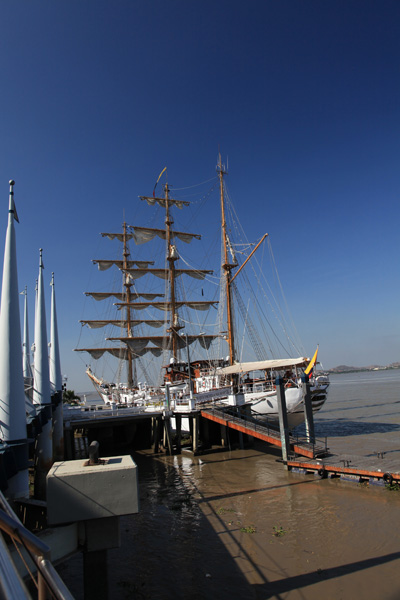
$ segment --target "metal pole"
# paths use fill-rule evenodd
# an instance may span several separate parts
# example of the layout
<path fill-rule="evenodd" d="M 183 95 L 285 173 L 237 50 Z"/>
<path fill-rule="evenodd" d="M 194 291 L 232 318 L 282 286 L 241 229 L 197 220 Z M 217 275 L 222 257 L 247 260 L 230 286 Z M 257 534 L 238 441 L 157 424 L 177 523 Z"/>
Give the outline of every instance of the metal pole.
<path fill-rule="evenodd" d="M 287 464 L 288 458 L 288 454 L 290 447 L 287 413 L 285 394 L 283 379 L 280 377 L 276 377 L 276 387 L 278 404 L 279 420 L 281 440 L 282 454 L 282 458 L 285 465 Z"/>
<path fill-rule="evenodd" d="M 193 388 L 191 372 L 190 356 L 188 339 L 188 335 L 187 334 L 185 335 L 186 339 L 187 357 L 188 369 L 189 383 L 189 387 L 190 399 L 194 398 L 193 397 Z"/>
<path fill-rule="evenodd" d="M 314 444 L 315 442 L 315 437 L 313 416 L 311 396 L 310 385 L 308 375 L 302 373 L 301 377 L 302 387 L 302 391 L 304 403 L 305 425 L 307 442 Z"/>

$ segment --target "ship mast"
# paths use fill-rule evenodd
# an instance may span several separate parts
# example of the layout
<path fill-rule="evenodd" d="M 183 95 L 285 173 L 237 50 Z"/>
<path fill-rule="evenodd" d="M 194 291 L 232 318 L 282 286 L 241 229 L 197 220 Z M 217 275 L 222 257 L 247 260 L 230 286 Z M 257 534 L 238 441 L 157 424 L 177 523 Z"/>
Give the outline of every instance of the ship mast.
<path fill-rule="evenodd" d="M 127 227 L 126 221 L 123 224 L 123 265 L 124 269 L 123 274 L 126 297 L 126 325 L 127 337 L 132 337 L 131 312 L 130 306 L 131 300 L 131 286 L 132 284 L 129 278 L 125 273 L 129 266 L 128 260 L 130 255 L 128 244 Z M 133 358 L 131 350 L 128 347 L 127 356 L 127 372 L 128 386 L 131 387 L 137 383 L 133 373 Z"/>
<path fill-rule="evenodd" d="M 123 233 L 102 233 L 102 237 L 107 237 L 111 240 L 116 239 L 123 243 L 123 260 L 92 260 L 101 271 L 106 270 L 114 265 L 124 273 L 123 285 L 125 289 L 122 293 L 104 292 L 85 292 L 96 300 L 101 300 L 114 297 L 119 301 L 115 304 L 120 309 L 124 309 L 124 319 L 82 320 L 81 323 L 91 328 L 99 328 L 111 325 L 118 327 L 124 326 L 127 334 L 116 337 L 106 337 L 107 341 L 124 343 L 126 347 L 125 352 L 116 347 L 79 348 L 75 351 L 87 352 L 96 360 L 102 357 L 105 352 L 127 362 L 128 387 L 133 387 L 137 380 L 135 359 L 146 354 L 158 358 L 167 348 L 172 359 L 178 360 L 180 349 L 197 341 L 203 349 L 208 349 L 213 340 L 218 336 L 214 334 L 200 334 L 183 337 L 179 333 L 183 326 L 179 323 L 178 310 L 184 306 L 195 311 L 204 311 L 216 306 L 217 301 L 177 300 L 175 279 L 183 275 L 202 281 L 213 270 L 177 268 L 175 263 L 179 258 L 175 240 L 177 239 L 188 244 L 194 239 L 202 239 L 199 234 L 177 231 L 173 229 L 172 207 L 181 209 L 185 206 L 189 206 L 189 202 L 174 199 L 169 196 L 169 188 L 167 183 L 164 187 L 164 197 L 158 197 L 140 196 L 150 206 L 157 204 L 165 209 L 165 229 L 134 226 L 123 223 Z M 132 238 L 137 245 L 151 241 L 156 236 L 166 241 L 166 262 L 162 268 L 153 268 L 154 262 L 146 260 L 131 260 L 128 241 Z M 164 335 L 135 335 L 134 327 L 141 324 L 155 328 L 164 327 L 164 319 L 132 318 L 133 312 L 153 308 L 170 313 L 168 327 Z M 161 301 L 155 299 L 164 298 L 164 294 L 140 292 L 136 290 L 136 280 L 149 275 L 165 280 L 169 288 L 169 298 Z M 135 285 L 134 291 L 130 288 Z"/>
<path fill-rule="evenodd" d="M 178 256 L 175 245 L 171 244 L 171 225 L 174 223 L 169 209 L 169 188 L 167 183 L 164 187 L 165 195 L 165 206 L 166 214 L 165 221 L 166 229 L 167 257 L 169 274 L 170 292 L 170 299 L 171 317 L 170 326 L 167 332 L 171 333 L 171 350 L 172 358 L 177 360 L 178 346 L 177 340 L 178 330 L 182 328 L 179 324 L 178 315 L 176 307 L 175 286 L 175 262 L 178 258 Z"/>
<path fill-rule="evenodd" d="M 225 214 L 224 187 L 223 178 L 226 173 L 222 164 L 221 157 L 219 153 L 217 169 L 220 185 L 221 222 L 223 245 L 223 261 L 222 268 L 224 272 L 225 280 L 227 311 L 228 344 L 229 348 L 229 357 L 230 365 L 233 365 L 235 361 L 234 334 L 233 320 L 232 297 L 231 274 L 231 270 L 237 265 L 230 264 L 228 258 L 228 245 L 226 221 Z"/>

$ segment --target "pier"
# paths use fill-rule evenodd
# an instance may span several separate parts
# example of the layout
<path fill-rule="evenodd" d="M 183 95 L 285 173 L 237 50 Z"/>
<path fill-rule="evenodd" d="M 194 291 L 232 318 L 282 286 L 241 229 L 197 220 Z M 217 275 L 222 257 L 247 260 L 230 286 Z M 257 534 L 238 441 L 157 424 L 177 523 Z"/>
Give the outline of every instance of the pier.
<path fill-rule="evenodd" d="M 81 434 L 87 435 L 87 445 L 94 438 L 100 438 L 113 444 L 111 430 L 117 428 L 119 443 L 134 444 L 136 448 L 153 448 L 154 452 L 164 451 L 171 454 L 178 454 L 182 451 L 181 442 L 182 431 L 174 430 L 169 441 L 165 436 L 165 426 L 170 427 L 170 419 L 174 418 L 178 422 L 183 418 L 189 419 L 192 428 L 187 435 L 190 439 L 190 448 L 194 455 L 205 453 L 212 447 L 220 446 L 221 450 L 227 447 L 229 432 L 237 434 L 232 443 L 238 447 L 251 444 L 254 438 L 271 446 L 282 449 L 281 433 L 277 424 L 262 422 L 236 407 L 227 407 L 220 404 L 210 404 L 197 410 L 182 412 L 171 411 L 167 414 L 162 410 L 137 412 L 137 410 L 128 408 L 112 409 L 104 407 L 89 409 L 75 408 L 64 413 L 65 437 L 66 450 L 71 459 L 82 453 L 76 443 Z M 312 474 L 324 478 L 337 478 L 358 483 L 388 485 L 400 482 L 400 474 L 399 465 L 384 453 L 377 453 L 376 457 L 364 457 L 350 454 L 342 455 L 330 453 L 327 438 L 308 442 L 306 437 L 288 433 L 289 444 L 287 461 L 283 461 L 288 470 L 303 474 Z M 134 433 L 139 436 L 133 442 Z M 215 428 L 210 431 L 210 426 Z"/>

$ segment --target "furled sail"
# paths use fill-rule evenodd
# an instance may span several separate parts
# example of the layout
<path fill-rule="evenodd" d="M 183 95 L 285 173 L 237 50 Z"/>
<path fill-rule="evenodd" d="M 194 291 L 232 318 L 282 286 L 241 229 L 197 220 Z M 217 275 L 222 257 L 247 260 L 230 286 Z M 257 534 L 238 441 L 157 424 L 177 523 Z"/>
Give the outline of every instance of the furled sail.
<path fill-rule="evenodd" d="M 168 269 L 128 269 L 122 271 L 125 273 L 133 280 L 139 279 L 140 278 L 147 274 L 151 274 L 159 278 L 164 279 L 168 279 L 169 275 Z M 176 269 L 174 272 L 175 278 L 183 274 L 188 275 L 193 278 L 203 280 L 207 274 L 211 274 L 214 272 L 211 270 L 203 270 L 181 269 Z"/>
<path fill-rule="evenodd" d="M 126 294 L 119 292 L 114 292 L 116 293 L 110 292 L 85 292 L 85 296 L 90 296 L 97 301 L 101 301 L 113 297 L 118 300 L 122 300 L 126 299 Z M 164 297 L 164 294 L 146 293 L 131 292 L 131 299 L 137 298 L 141 297 L 149 301 L 153 300 L 159 297 Z"/>
<path fill-rule="evenodd" d="M 147 336 L 145 337 L 137 337 L 133 338 L 129 337 L 118 337 L 106 338 L 110 341 L 120 341 L 126 344 L 126 345 L 132 352 L 134 354 L 141 356 L 144 350 L 148 351 L 152 349 L 147 347 L 147 343 L 151 343 L 158 348 L 162 350 L 169 350 L 171 347 L 171 339 L 163 336 Z M 213 340 L 219 337 L 218 335 L 191 335 L 187 336 L 178 336 L 177 340 L 178 348 L 182 349 L 188 344 L 190 345 L 197 340 L 204 349 L 208 349 L 210 346 Z"/>
<path fill-rule="evenodd" d="M 167 238 L 167 233 L 165 229 L 149 228 L 131 226 L 133 233 L 133 238 L 137 246 L 138 245 L 149 242 L 157 236 L 164 240 Z M 200 240 L 202 235 L 182 232 L 172 231 L 170 233 L 171 239 L 177 238 L 181 241 L 186 243 L 190 243 L 193 238 Z"/>
<path fill-rule="evenodd" d="M 148 205 L 153 206 L 157 203 L 157 204 L 163 208 L 165 208 L 167 202 L 166 198 L 155 197 L 139 196 L 140 199 L 147 202 Z M 191 204 L 187 201 L 175 200 L 168 197 L 168 206 L 175 206 L 179 209 L 181 209 L 185 206 L 189 206 Z"/>
<path fill-rule="evenodd" d="M 116 239 L 122 242 L 131 240 L 133 238 L 133 234 L 131 233 L 101 233 L 101 237 L 106 237 L 112 240 Z"/>
<path fill-rule="evenodd" d="M 129 325 L 133 327 L 137 326 L 141 324 L 145 324 L 155 328 L 161 328 L 164 324 L 164 320 L 132 320 L 128 321 L 123 319 L 121 320 L 81 320 L 82 325 L 88 325 L 89 328 L 93 329 L 102 328 L 108 325 L 113 325 L 119 327 L 127 327 L 129 323 Z"/>
<path fill-rule="evenodd" d="M 143 310 L 150 307 L 156 308 L 162 310 L 166 312 L 171 310 L 171 302 L 142 302 L 138 303 L 116 303 L 116 305 L 120 311 L 124 307 L 130 306 L 136 310 Z M 195 310 L 203 311 L 207 310 L 211 307 L 215 308 L 219 301 L 179 301 L 175 303 L 175 309 L 180 308 L 183 306 L 186 306 Z"/>
<path fill-rule="evenodd" d="M 92 260 L 93 263 L 98 265 L 98 270 L 103 271 L 110 269 L 114 264 L 117 268 L 122 269 L 125 267 L 131 268 L 135 266 L 141 269 L 145 269 L 149 267 L 149 265 L 154 265 L 154 261 L 138 261 L 108 260 Z"/>

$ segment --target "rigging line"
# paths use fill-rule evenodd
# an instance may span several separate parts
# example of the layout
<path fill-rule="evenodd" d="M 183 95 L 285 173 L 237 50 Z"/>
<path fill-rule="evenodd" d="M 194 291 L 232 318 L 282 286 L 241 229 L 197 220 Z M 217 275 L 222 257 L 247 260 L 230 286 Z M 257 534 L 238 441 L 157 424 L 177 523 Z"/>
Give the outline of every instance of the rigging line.
<path fill-rule="evenodd" d="M 213 186 L 196 202 L 191 202 L 191 206 L 195 206 L 197 210 L 189 211 L 189 212 L 187 226 L 190 226 L 193 222 L 197 221 L 197 217 L 204 205 L 207 201 L 209 197 L 218 185 L 218 181 L 213 184 Z"/>
<path fill-rule="evenodd" d="M 264 320 L 267 322 L 277 340 L 287 354 L 288 351 L 284 347 L 281 340 L 277 336 L 275 331 L 260 304 L 258 294 L 252 293 L 255 303 L 255 307 L 259 316 L 261 328 L 265 332 Z M 252 269 L 255 278 L 258 283 L 258 288 L 260 288 L 262 294 L 265 298 L 282 329 L 289 343 L 289 346 L 293 346 L 296 350 L 296 347 L 293 341 L 288 334 L 287 329 L 277 317 L 276 312 L 268 297 L 260 284 L 260 278 L 253 265 L 252 264 Z M 266 282 L 272 298 L 274 298 L 277 308 L 279 308 L 282 320 L 286 321 L 278 302 L 277 302 L 267 281 Z M 244 272 L 244 276 L 248 289 L 252 289 L 248 278 L 248 274 Z M 265 316 L 262 320 L 260 316 L 259 310 Z M 270 336 L 266 335 L 268 341 Z M 272 351 L 270 343 L 269 342 L 270 350 Z"/>
<path fill-rule="evenodd" d="M 198 272 L 202 270 L 201 268 L 199 269 L 195 267 L 190 263 L 184 259 L 182 255 L 180 253 L 179 257 L 182 262 L 187 266 L 194 270 L 194 271 Z M 215 283 L 209 280 L 208 278 L 211 278 L 218 279 L 218 282 L 220 278 L 216 276 L 208 274 L 202 281 L 208 281 L 211 283 Z"/>
<path fill-rule="evenodd" d="M 215 328 L 218 324 L 217 322 L 209 324 L 205 323 L 201 323 L 184 319 L 183 317 L 180 317 L 180 321 L 189 325 L 193 325 L 197 327 L 211 327 Z"/>
<path fill-rule="evenodd" d="M 297 350 L 291 338 L 288 333 L 287 328 L 284 322 L 285 318 L 271 290 L 269 290 L 277 308 L 278 308 L 281 315 L 281 319 L 278 318 L 276 311 L 268 296 L 262 288 L 261 289 L 264 297 L 271 310 L 284 334 L 286 339 L 289 343 L 289 345 L 293 347 Z M 277 334 L 270 320 L 265 313 L 259 301 L 259 297 L 255 297 L 255 301 L 257 312 L 260 311 L 270 328 L 272 333 L 275 338 L 277 343 L 289 355 L 288 351 L 283 345 L 282 341 Z M 257 274 L 255 274 L 256 280 L 257 278 Z"/>
<path fill-rule="evenodd" d="M 291 325 L 297 337 L 297 342 L 300 343 L 300 347 L 304 349 L 300 337 L 298 333 L 288 304 L 284 292 L 279 275 L 278 269 L 277 269 L 271 245 L 269 245 L 270 254 L 273 266 L 274 267 L 277 279 L 281 292 L 284 303 L 289 317 L 291 322 Z"/>
<path fill-rule="evenodd" d="M 191 189 L 203 185 L 212 181 L 218 180 L 219 179 L 215 176 L 203 182 L 190 186 L 179 188 L 173 188 L 173 191 L 180 191 L 188 189 Z"/>
<path fill-rule="evenodd" d="M 270 301 L 263 288 L 260 283 L 259 273 L 255 269 L 255 265 L 251 265 L 254 275 L 259 284 L 259 286 L 270 307 L 272 312 L 275 316 L 290 345 L 299 352 L 299 349 L 295 346 L 298 345 L 301 349 L 302 345 L 292 319 L 290 324 L 288 323 L 284 312 L 278 299 L 274 293 L 261 267 L 257 257 L 255 259 L 262 277 L 266 284 L 270 295 L 274 302 L 274 306 Z M 288 326 L 289 324 L 297 339 L 295 344 L 294 341 L 288 332 Z M 280 293 L 284 299 L 284 294 L 282 286 L 280 286 Z M 287 304 L 286 307 L 289 317 L 291 317 Z M 280 316 L 278 319 L 277 313 L 274 307 L 275 306 Z M 271 249 L 270 239 L 268 242 L 269 249 Z M 275 271 L 277 270 L 275 264 Z M 274 274 L 274 280 L 275 278 L 275 273 Z M 271 323 L 270 326 L 272 330 Z"/>

